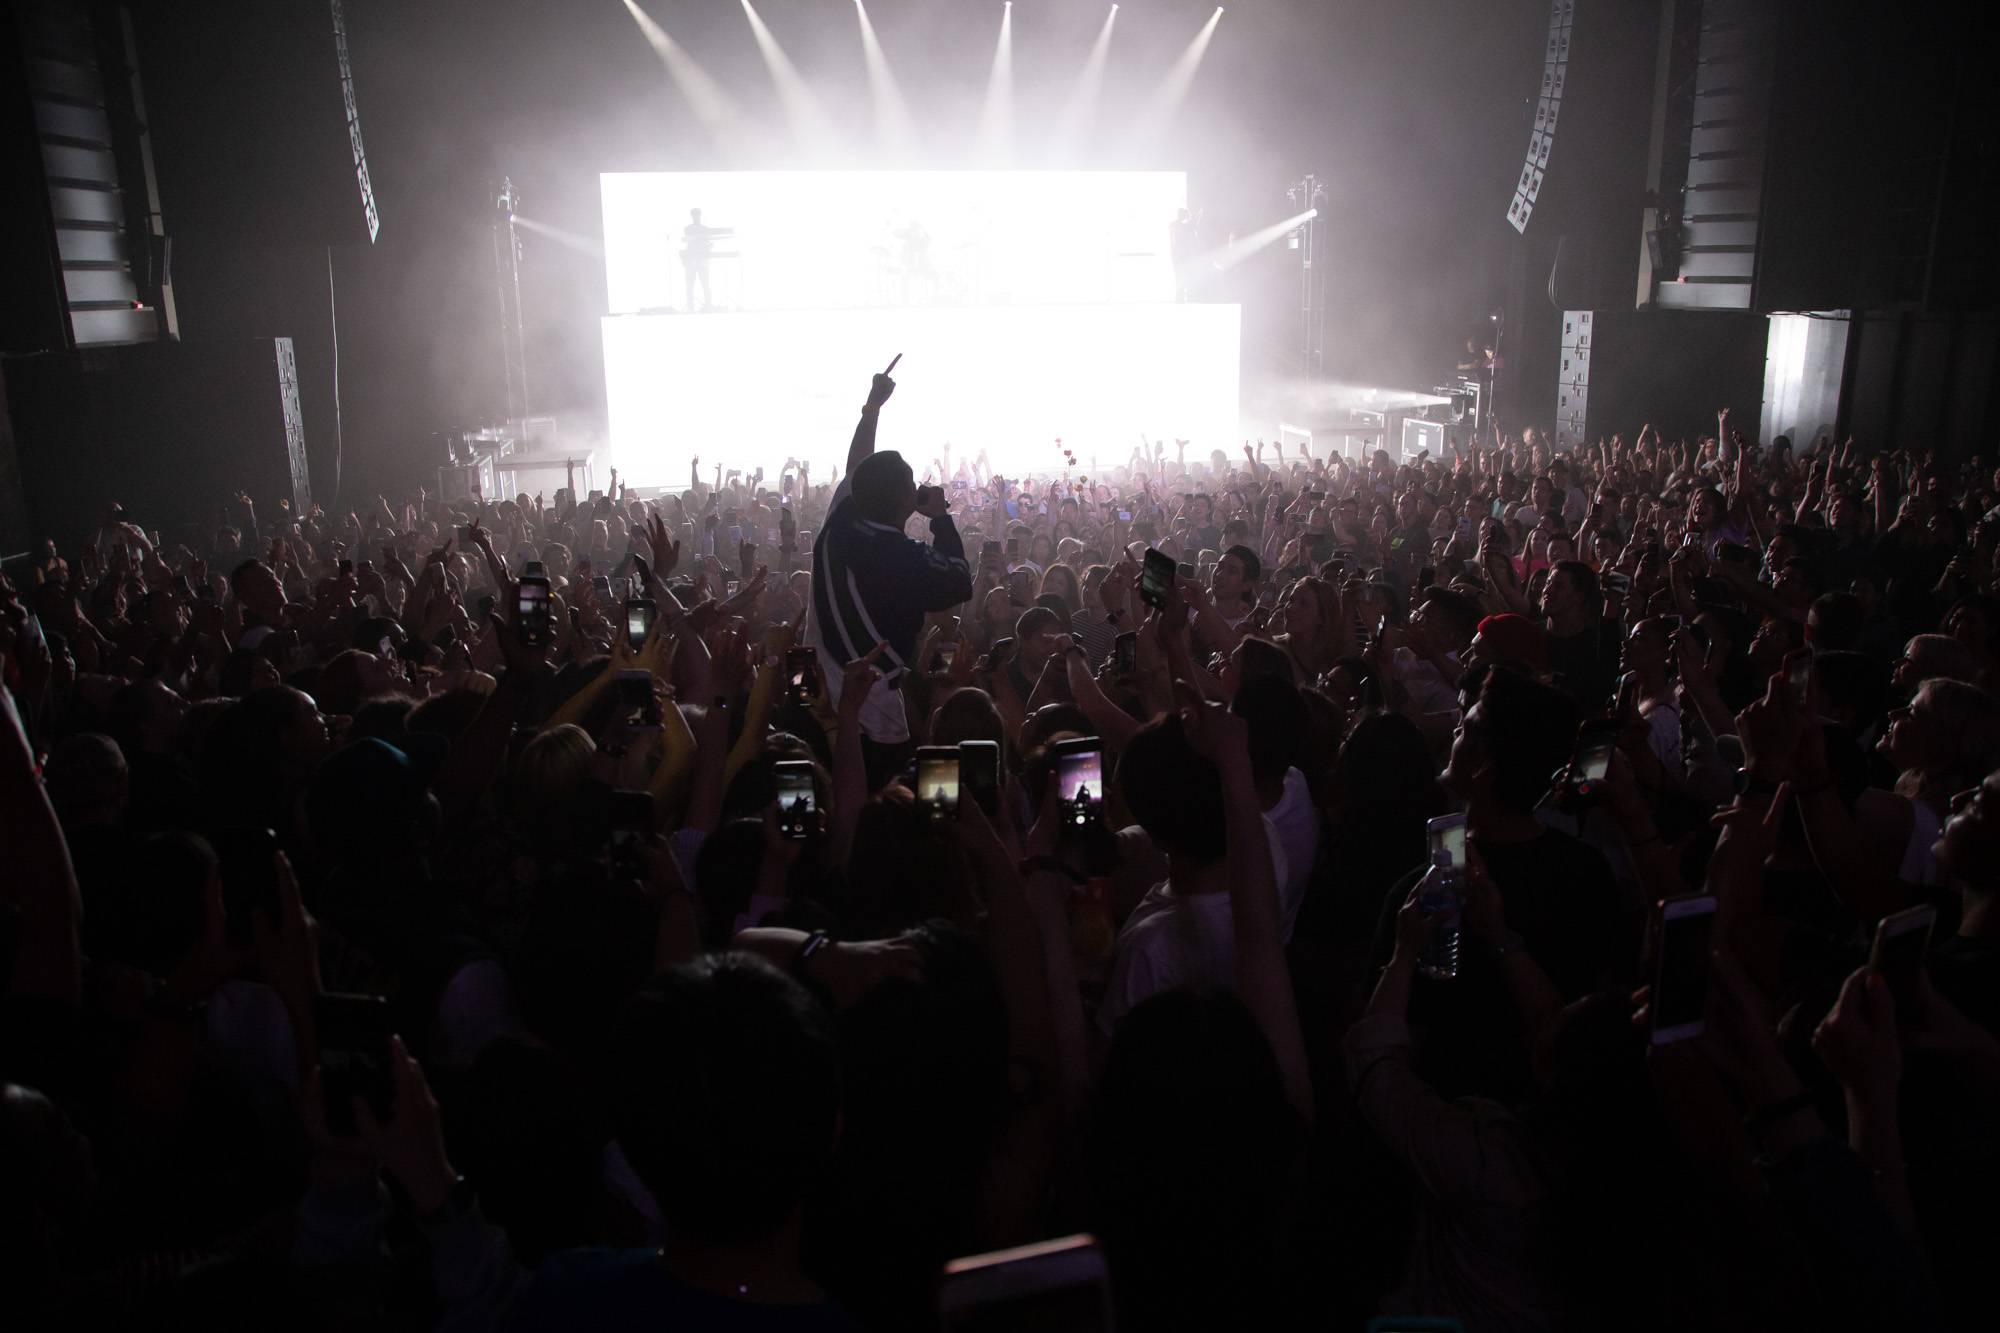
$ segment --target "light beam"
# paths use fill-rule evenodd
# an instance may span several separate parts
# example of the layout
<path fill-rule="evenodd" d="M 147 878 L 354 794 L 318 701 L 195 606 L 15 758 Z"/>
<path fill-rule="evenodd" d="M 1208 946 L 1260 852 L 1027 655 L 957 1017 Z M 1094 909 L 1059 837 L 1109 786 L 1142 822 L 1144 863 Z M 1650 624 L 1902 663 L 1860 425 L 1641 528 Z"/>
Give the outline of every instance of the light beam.
<path fill-rule="evenodd" d="M 1088 55 L 1084 66 L 1059 118 L 1053 146 L 1056 153 L 1061 154 L 1088 128 L 1097 108 L 1108 57 L 1108 50 L 1119 7 L 1115 2 L 1110 8 Z"/>
<path fill-rule="evenodd" d="M 1003 16 L 980 117 L 978 137 L 982 158 L 990 163 L 1011 161 L 1013 148 L 1012 62 L 1011 45 L 1011 0 L 1003 6 Z"/>
<path fill-rule="evenodd" d="M 1187 94 L 1224 11 L 1223 6 L 1217 6 L 1207 21 L 1176 60 L 1148 102 L 1136 125 L 1147 143 L 1156 141 L 1170 129 Z"/>
<path fill-rule="evenodd" d="M 697 118 L 719 141 L 733 137 L 740 114 L 735 102 L 692 56 L 632 0 L 622 0 L 676 86 L 689 103 Z"/>
<path fill-rule="evenodd" d="M 913 122 L 862 0 L 855 0 L 865 59 L 868 72 L 878 142 L 892 154 L 902 157 L 913 155 L 916 139 Z"/>
<path fill-rule="evenodd" d="M 826 150 L 830 145 L 829 122 L 807 84 L 749 0 L 740 1 L 799 146 L 815 151 Z"/>
<path fill-rule="evenodd" d="M 1298 227 L 1317 218 L 1318 210 L 1314 207 L 1192 258 L 1188 263 L 1191 270 L 1227 271 L 1239 265 L 1256 253 L 1270 246 Z"/>

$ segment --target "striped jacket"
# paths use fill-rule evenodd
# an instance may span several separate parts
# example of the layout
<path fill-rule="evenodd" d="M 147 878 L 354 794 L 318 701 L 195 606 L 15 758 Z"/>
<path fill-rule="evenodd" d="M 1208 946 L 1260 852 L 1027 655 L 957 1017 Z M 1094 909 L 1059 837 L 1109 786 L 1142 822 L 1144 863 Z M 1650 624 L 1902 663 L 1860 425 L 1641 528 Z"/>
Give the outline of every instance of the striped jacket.
<path fill-rule="evenodd" d="M 949 609 L 971 599 L 973 579 L 954 520 L 949 515 L 931 520 L 932 544 L 910 540 L 899 528 L 864 518 L 852 503 L 847 481 L 841 482 L 814 546 L 813 617 L 821 646 L 841 665 L 866 654 L 880 641 L 889 645 L 882 671 L 892 684 L 914 655 L 925 614 Z"/>

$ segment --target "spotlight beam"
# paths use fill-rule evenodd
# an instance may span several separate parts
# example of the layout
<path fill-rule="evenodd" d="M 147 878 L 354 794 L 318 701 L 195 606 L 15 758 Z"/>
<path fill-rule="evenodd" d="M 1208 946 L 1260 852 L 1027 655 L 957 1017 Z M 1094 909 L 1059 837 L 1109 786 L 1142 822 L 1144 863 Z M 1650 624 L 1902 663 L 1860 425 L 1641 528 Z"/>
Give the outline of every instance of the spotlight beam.
<path fill-rule="evenodd" d="M 796 138 L 801 145 L 812 148 L 825 147 L 829 138 L 827 118 L 807 84 L 749 0 L 741 0 L 743 9 Z"/>
<path fill-rule="evenodd" d="M 855 0 L 865 62 L 868 72 L 877 137 L 884 147 L 898 156 L 907 156 L 914 152 L 916 139 L 914 127 L 909 111 L 862 0 Z"/>
<path fill-rule="evenodd" d="M 564 247 L 602 260 L 605 256 L 605 249 L 602 243 L 589 237 L 537 221 L 525 215 L 515 213 L 513 219 L 516 225 L 522 229 L 548 239 Z"/>
<path fill-rule="evenodd" d="M 1224 11 L 1223 6 L 1217 6 L 1209 18 L 1170 68 L 1151 98 L 1137 124 L 1150 141 L 1163 136 L 1170 127 L 1184 101 Z"/>
<path fill-rule="evenodd" d="M 1012 65 L 1011 40 L 1011 0 L 1006 1 L 993 61 L 980 116 L 978 137 L 982 157 L 990 161 L 1005 161 L 1011 158 L 1013 147 Z"/>
<path fill-rule="evenodd" d="M 1230 243 L 1193 257 L 1189 262 L 1190 269 L 1206 268 L 1215 271 L 1226 271 L 1237 266 L 1258 252 L 1270 246 L 1301 225 L 1317 218 L 1319 210 L 1312 208 L 1241 237 Z"/>
<path fill-rule="evenodd" d="M 1058 151 L 1065 149 L 1088 128 L 1096 112 L 1108 57 L 1108 50 L 1119 7 L 1115 2 L 1110 7 L 1085 62 L 1084 66 L 1059 118 L 1054 143 Z"/>
<path fill-rule="evenodd" d="M 700 122 L 719 140 L 732 138 L 740 118 L 740 112 L 734 101 L 692 56 L 632 0 L 622 1 Z"/>

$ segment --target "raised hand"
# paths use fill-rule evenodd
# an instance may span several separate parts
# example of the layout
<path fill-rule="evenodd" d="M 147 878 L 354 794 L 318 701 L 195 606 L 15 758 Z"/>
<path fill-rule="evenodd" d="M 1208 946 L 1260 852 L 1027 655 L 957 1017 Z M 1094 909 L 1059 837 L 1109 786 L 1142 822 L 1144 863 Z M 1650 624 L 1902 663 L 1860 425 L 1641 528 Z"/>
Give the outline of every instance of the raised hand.
<path fill-rule="evenodd" d="M 645 539 L 652 556 L 652 564 L 655 576 L 663 580 L 669 576 L 678 563 L 681 550 L 680 543 L 670 538 L 666 524 L 659 514 L 655 513 L 648 517 L 644 533 Z"/>

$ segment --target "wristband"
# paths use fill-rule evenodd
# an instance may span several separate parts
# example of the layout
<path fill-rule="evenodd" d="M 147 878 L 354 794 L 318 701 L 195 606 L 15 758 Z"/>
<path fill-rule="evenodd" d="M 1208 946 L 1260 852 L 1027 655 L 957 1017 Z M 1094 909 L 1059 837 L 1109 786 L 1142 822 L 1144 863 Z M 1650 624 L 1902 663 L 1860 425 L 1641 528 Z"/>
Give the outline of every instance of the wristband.
<path fill-rule="evenodd" d="M 831 938 L 824 930 L 816 930 L 807 936 L 795 952 L 789 969 L 794 976 L 804 978 L 804 969 L 811 959 L 831 943 Z"/>

